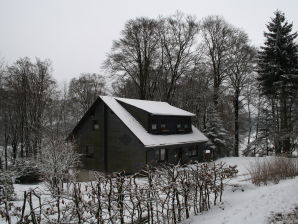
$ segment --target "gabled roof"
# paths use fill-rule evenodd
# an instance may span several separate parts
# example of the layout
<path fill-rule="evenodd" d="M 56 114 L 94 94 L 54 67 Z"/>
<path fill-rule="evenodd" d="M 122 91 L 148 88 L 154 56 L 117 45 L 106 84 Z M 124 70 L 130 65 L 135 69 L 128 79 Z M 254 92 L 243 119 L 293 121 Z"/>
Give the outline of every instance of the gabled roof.
<path fill-rule="evenodd" d="M 140 123 L 124 108 L 121 105 L 117 100 L 124 102 L 122 98 L 117 98 L 109 96 L 99 96 L 104 102 L 119 118 L 134 134 L 144 145 L 146 147 L 168 146 L 169 145 L 183 144 L 201 142 L 209 141 L 196 127 L 192 126 L 192 133 L 184 134 L 159 135 L 149 134 Z M 150 101 L 148 103 L 144 103 L 148 106 L 153 101 Z M 157 106 L 158 104 L 151 105 L 151 107 Z M 131 102 L 133 100 L 126 99 Z M 135 101 L 141 101 L 140 99 Z M 168 105 L 167 108 L 171 108 Z M 179 110 L 181 109 L 175 108 Z M 155 109 L 158 110 L 160 109 Z"/>
<path fill-rule="evenodd" d="M 173 106 L 165 102 L 155 101 L 141 100 L 122 98 L 117 98 L 113 98 L 119 101 L 133 106 L 148 112 L 151 114 L 156 115 L 162 115 L 181 116 L 195 116 L 195 114 L 189 112 Z"/>

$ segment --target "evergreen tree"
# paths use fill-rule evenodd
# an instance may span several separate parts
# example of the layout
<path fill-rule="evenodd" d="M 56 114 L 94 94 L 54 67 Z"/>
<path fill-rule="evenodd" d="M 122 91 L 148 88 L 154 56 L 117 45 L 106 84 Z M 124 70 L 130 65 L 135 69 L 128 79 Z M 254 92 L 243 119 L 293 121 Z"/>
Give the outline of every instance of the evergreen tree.
<path fill-rule="evenodd" d="M 217 111 L 214 104 L 207 109 L 208 119 L 206 123 L 206 128 L 204 131 L 205 135 L 209 138 L 208 146 L 212 149 L 212 153 L 214 158 L 215 159 L 219 157 L 228 156 L 231 154 L 232 150 L 232 141 L 231 137 L 228 132 L 225 128 L 222 120 Z"/>
<path fill-rule="evenodd" d="M 275 126 L 276 128 L 275 132 L 278 139 L 274 139 L 275 145 L 276 153 L 286 152 L 287 154 L 291 149 L 291 132 L 293 129 L 291 122 L 291 107 L 293 103 L 293 99 L 296 93 L 298 86 L 298 64 L 297 66 L 298 59 L 297 46 L 294 41 L 297 36 L 297 32 L 292 33 L 292 25 L 287 22 L 284 15 L 281 11 L 277 11 L 274 13 L 275 17 L 267 25 L 268 32 L 263 33 L 266 39 L 263 47 L 262 46 L 258 56 L 258 71 L 259 75 L 258 79 L 262 89 L 262 93 L 267 96 L 271 104 L 273 117 L 276 122 Z"/>

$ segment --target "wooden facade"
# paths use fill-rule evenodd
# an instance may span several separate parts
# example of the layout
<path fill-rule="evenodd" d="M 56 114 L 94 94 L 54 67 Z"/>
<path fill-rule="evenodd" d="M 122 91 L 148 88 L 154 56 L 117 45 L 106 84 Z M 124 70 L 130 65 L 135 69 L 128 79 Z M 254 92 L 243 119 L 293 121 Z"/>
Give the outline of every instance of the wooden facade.
<path fill-rule="evenodd" d="M 143 168 L 147 164 L 168 163 L 172 164 L 181 163 L 186 163 L 192 160 L 202 160 L 206 141 L 196 142 L 185 142 L 176 144 L 147 146 L 136 135 L 119 117 L 116 111 L 114 111 L 99 97 L 87 112 L 71 133 L 70 137 L 76 142 L 78 152 L 82 155 L 82 165 L 84 169 L 91 170 L 95 170 L 107 172 L 124 171 L 131 173 L 135 172 Z M 153 115 L 142 109 L 126 104 L 122 102 L 118 102 L 121 106 L 133 116 L 145 130 L 153 136 L 166 135 L 178 134 L 181 135 L 186 135 L 192 132 L 191 121 L 191 117 L 177 116 Z"/>

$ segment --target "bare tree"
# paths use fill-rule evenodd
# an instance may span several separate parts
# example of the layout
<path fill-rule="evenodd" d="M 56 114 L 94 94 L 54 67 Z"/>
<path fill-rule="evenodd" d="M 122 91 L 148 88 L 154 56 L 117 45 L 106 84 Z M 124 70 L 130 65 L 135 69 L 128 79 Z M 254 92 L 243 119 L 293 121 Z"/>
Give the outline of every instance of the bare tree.
<path fill-rule="evenodd" d="M 115 76 L 122 77 L 128 77 L 131 79 L 138 90 L 139 98 L 142 99 L 147 99 L 152 98 L 156 89 L 157 79 L 159 78 L 158 73 L 160 69 L 160 63 L 158 55 L 159 47 L 158 29 L 159 23 L 155 19 L 142 18 L 138 18 L 133 20 L 129 20 L 126 24 L 124 30 L 122 30 L 120 39 L 113 42 L 113 46 L 103 67 L 109 71 Z"/>
<path fill-rule="evenodd" d="M 198 23 L 195 18 L 191 16 L 187 16 L 179 12 L 178 11 L 175 15 L 168 17 L 160 19 L 161 26 L 159 28 L 159 36 L 161 44 L 161 49 L 160 56 L 161 58 L 163 71 L 162 72 L 162 78 L 159 85 L 164 96 L 161 98 L 164 100 L 170 102 L 172 101 L 178 83 L 181 78 L 186 75 L 195 67 L 198 60 L 198 52 L 196 48 L 196 42 L 199 31 L 199 27 Z"/>
<path fill-rule="evenodd" d="M 93 74 L 86 73 L 82 73 L 78 79 L 74 78 L 71 81 L 69 87 L 69 91 L 70 105 L 73 109 L 73 110 L 77 111 L 77 114 L 73 114 L 76 122 L 78 121 L 94 102 L 97 97 L 105 93 L 105 82 L 104 77 L 98 74 L 93 73 Z"/>
<path fill-rule="evenodd" d="M 37 153 L 40 149 L 42 134 L 42 130 L 44 119 L 43 115 L 50 101 L 50 97 L 55 86 L 55 83 L 51 76 L 51 65 L 49 61 L 37 59 L 35 63 L 28 58 L 21 58 L 12 65 L 7 68 L 5 80 L 5 87 L 8 95 L 10 108 L 9 119 L 11 135 L 11 143 L 13 150 L 13 157 L 16 159 L 18 148 L 20 148 L 21 157 L 32 155 L 36 156 Z"/>
<path fill-rule="evenodd" d="M 210 72 L 213 79 L 213 101 L 215 106 L 217 106 L 219 102 L 220 88 L 227 74 L 227 70 L 229 66 L 229 61 L 228 54 L 229 56 L 229 51 L 232 45 L 232 35 L 234 31 L 233 27 L 226 22 L 222 17 L 216 16 L 210 16 L 202 20 L 202 27 L 203 45 L 205 49 L 206 62 L 210 65 Z"/>
<path fill-rule="evenodd" d="M 235 30 L 233 34 L 233 40 L 232 45 L 229 51 L 228 60 L 229 58 L 230 65 L 227 71 L 228 77 L 227 82 L 228 80 L 228 85 L 233 93 L 234 120 L 234 156 L 239 156 L 239 110 L 241 105 L 240 102 L 240 97 L 242 94 L 244 89 L 249 83 L 249 78 L 253 72 L 254 66 L 253 61 L 256 54 L 256 50 L 248 44 L 248 38 L 247 34 L 240 30 Z"/>

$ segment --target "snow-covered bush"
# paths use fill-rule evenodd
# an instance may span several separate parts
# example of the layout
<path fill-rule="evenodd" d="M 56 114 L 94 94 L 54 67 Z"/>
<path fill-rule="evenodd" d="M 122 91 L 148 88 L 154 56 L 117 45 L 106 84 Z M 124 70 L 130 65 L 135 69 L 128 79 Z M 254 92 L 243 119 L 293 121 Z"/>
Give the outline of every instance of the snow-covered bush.
<path fill-rule="evenodd" d="M 11 171 L 7 171 L 1 170 L 0 173 L 0 203 L 4 198 L 11 199 L 13 197 L 14 193 L 13 181 L 12 177 L 13 175 Z"/>
<path fill-rule="evenodd" d="M 49 190 L 54 194 L 60 194 L 63 189 L 63 182 L 69 182 L 75 180 L 76 176 L 76 168 L 78 167 L 80 160 L 79 154 L 75 152 L 73 144 L 66 143 L 64 139 L 50 139 L 43 145 L 40 156 L 38 166 L 42 175 L 43 180 L 45 181 Z"/>
<path fill-rule="evenodd" d="M 88 183 L 81 183 L 71 182 L 69 191 L 53 192 L 51 197 L 44 197 L 43 193 L 35 189 L 24 192 L 23 206 L 19 207 L 15 206 L 11 213 L 18 223 L 97 223 L 150 223 L 154 224 L 163 223 L 180 223 L 184 220 L 189 218 L 191 214 L 196 214 L 210 209 L 212 205 L 221 201 L 225 182 L 236 173 L 235 167 L 229 167 L 222 163 L 216 163 L 204 164 L 196 163 L 187 167 L 183 167 L 179 165 L 173 166 L 161 166 L 157 168 L 153 168 L 149 166 L 145 167 L 141 174 L 127 176 L 123 172 L 110 174 L 96 173 L 96 181 Z"/>
<path fill-rule="evenodd" d="M 17 183 L 24 184 L 28 184 L 35 183 L 41 181 L 41 174 L 36 162 L 32 157 L 31 159 L 27 158 L 25 159 L 20 159 L 16 160 L 13 168 L 16 174 L 15 181 Z"/>

